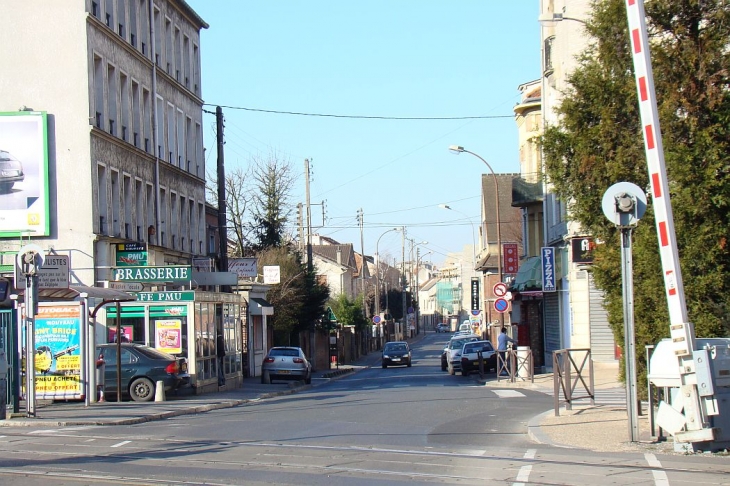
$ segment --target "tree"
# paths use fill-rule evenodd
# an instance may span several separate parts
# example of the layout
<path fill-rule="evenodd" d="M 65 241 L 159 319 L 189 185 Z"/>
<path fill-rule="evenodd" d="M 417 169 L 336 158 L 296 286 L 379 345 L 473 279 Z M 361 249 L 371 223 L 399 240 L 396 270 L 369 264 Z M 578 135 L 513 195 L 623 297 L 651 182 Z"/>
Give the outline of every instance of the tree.
<path fill-rule="evenodd" d="M 257 248 L 278 247 L 288 243 L 285 233 L 285 227 L 292 210 L 289 201 L 294 182 L 291 164 L 287 161 L 281 160 L 274 153 L 266 159 L 253 158 L 252 178 L 255 189 L 253 193 L 253 222 Z"/>
<path fill-rule="evenodd" d="M 730 91 L 730 54 L 727 48 L 730 37 L 730 10 L 723 0 L 654 0 L 646 4 L 653 67 L 680 260 L 690 321 L 694 323 L 698 337 L 727 336 L 730 287 L 727 230 L 730 217 Z M 592 269 L 597 285 L 605 291 L 609 319 L 617 341 L 623 343 L 623 323 L 619 232 L 601 213 L 602 194 L 615 182 L 628 181 L 649 188 L 624 0 L 604 0 L 593 3 L 593 14 L 585 29 L 594 41 L 580 59 L 579 67 L 569 78 L 569 87 L 558 109 L 560 125 L 547 127 L 542 138 L 547 178 L 563 201 L 569 201 L 570 217 L 604 243 L 598 247 Z M 669 321 L 654 216 L 650 199 L 648 211 L 633 233 L 634 290 L 637 349 L 669 336 Z M 639 385 L 644 387 L 646 367 L 644 353 L 638 352 Z"/>
<path fill-rule="evenodd" d="M 368 323 L 367 319 L 363 315 L 362 296 L 358 296 L 353 302 L 344 294 L 340 294 L 335 298 L 330 300 L 329 304 L 336 316 L 339 324 L 350 326 L 355 326 L 357 331 L 362 331 Z"/>

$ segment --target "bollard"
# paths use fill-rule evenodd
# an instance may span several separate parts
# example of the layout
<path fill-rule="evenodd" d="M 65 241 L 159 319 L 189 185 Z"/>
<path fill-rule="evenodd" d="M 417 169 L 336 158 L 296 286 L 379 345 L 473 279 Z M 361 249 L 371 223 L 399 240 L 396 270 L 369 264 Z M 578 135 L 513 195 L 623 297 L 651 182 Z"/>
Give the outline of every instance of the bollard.
<path fill-rule="evenodd" d="M 162 402 L 166 401 L 164 383 L 163 381 L 157 381 L 156 384 L 155 397 L 154 401 L 157 402 Z"/>

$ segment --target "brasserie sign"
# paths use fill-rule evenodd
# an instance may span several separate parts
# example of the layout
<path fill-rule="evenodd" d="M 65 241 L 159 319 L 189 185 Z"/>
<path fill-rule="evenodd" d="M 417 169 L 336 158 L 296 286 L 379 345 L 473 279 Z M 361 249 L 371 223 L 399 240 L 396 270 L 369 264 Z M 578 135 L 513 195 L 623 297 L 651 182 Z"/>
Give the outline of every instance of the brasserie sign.
<path fill-rule="evenodd" d="M 168 282 L 191 281 L 191 266 L 129 266 L 127 267 L 119 267 L 113 269 L 113 281 L 144 282 Z"/>

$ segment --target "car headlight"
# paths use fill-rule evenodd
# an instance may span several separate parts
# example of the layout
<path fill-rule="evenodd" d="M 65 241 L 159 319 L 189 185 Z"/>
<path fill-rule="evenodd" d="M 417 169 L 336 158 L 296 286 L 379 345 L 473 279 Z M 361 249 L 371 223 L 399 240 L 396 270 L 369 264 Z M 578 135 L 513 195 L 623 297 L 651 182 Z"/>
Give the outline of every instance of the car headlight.
<path fill-rule="evenodd" d="M 384 353 L 383 358 L 390 359 L 390 356 L 386 354 L 385 355 Z"/>

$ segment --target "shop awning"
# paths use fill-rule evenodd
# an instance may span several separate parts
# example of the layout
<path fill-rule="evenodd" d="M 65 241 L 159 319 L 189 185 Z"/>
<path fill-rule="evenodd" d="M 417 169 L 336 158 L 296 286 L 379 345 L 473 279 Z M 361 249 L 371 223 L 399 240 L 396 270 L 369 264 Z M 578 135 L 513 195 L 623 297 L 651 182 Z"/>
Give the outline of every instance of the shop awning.
<path fill-rule="evenodd" d="M 250 300 L 249 312 L 253 315 L 261 315 L 268 316 L 274 314 L 274 310 L 273 305 L 264 299 L 263 298 L 251 297 Z"/>
<path fill-rule="evenodd" d="M 510 291 L 515 292 L 542 291 L 542 270 L 541 257 L 537 256 L 530 257 L 523 262 L 521 264 L 513 282 L 510 287 Z"/>
<path fill-rule="evenodd" d="M 124 302 L 137 300 L 135 296 L 123 291 L 107 288 L 78 285 L 73 285 L 68 288 L 54 289 L 39 289 L 38 294 L 39 300 L 42 299 L 46 301 L 59 300 L 77 300 L 82 294 L 86 294 L 86 297 L 100 299 L 110 302 Z M 20 297 L 24 297 L 24 289 L 17 289 L 12 292 Z"/>

